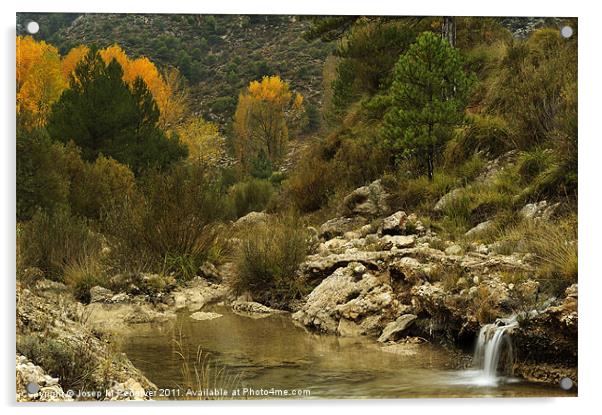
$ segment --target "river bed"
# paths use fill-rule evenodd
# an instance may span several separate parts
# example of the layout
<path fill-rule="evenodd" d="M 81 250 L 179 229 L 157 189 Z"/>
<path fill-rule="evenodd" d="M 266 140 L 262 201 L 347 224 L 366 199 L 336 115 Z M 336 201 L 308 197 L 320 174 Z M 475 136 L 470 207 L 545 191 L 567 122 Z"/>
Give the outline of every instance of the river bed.
<path fill-rule="evenodd" d="M 538 384 L 514 379 L 502 381 L 497 385 L 480 385 L 472 371 L 457 370 L 458 356 L 441 347 L 426 343 L 418 344 L 381 345 L 369 338 L 348 338 L 310 333 L 294 324 L 287 313 L 271 315 L 259 318 L 233 313 L 229 308 L 216 306 L 206 311 L 222 314 L 218 318 L 200 321 L 190 318 L 190 312 L 180 312 L 176 320 L 168 323 L 137 325 L 121 338 L 121 347 L 136 367 L 160 388 L 168 391 L 158 398 L 186 398 L 186 392 L 192 390 L 202 394 L 227 393 L 226 398 L 295 398 L 309 399 L 356 398 L 506 397 L 574 396 L 575 392 L 566 392 L 553 385 Z M 203 380 L 198 383 L 194 366 Z M 197 351 L 203 351 L 199 360 Z M 240 395 L 232 395 L 236 389 Z"/>

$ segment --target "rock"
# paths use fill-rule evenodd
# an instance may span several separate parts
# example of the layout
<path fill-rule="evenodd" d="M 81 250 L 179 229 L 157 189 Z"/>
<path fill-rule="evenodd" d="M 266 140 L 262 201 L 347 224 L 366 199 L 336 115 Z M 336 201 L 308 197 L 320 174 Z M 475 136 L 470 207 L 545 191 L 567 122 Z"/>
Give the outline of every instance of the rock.
<path fill-rule="evenodd" d="M 377 341 L 383 343 L 393 339 L 395 335 L 401 333 L 409 327 L 417 318 L 417 316 L 413 314 L 406 314 L 399 317 L 394 321 L 388 324 L 384 329 L 381 335 Z"/>
<path fill-rule="evenodd" d="M 389 250 L 395 247 L 399 249 L 403 248 L 407 248 L 412 246 L 415 244 L 416 238 L 414 235 L 384 235 L 380 240 L 380 246 L 382 250 Z"/>
<path fill-rule="evenodd" d="M 90 289 L 90 303 L 103 302 L 109 302 L 113 298 L 114 294 L 111 290 L 100 286 L 95 286 Z"/>
<path fill-rule="evenodd" d="M 222 277 L 217 269 L 212 263 L 208 262 L 204 262 L 199 269 L 200 274 L 207 279 L 214 282 L 221 282 L 222 278 Z"/>
<path fill-rule="evenodd" d="M 360 187 L 356 189 L 345 197 L 340 208 L 341 213 L 345 216 L 357 215 L 365 217 L 375 217 L 379 215 L 386 214 L 390 209 L 388 202 L 389 195 L 384 188 L 380 180 L 376 180 L 369 185 Z"/>
<path fill-rule="evenodd" d="M 309 295 L 305 304 L 300 310 L 293 314 L 293 319 L 308 327 L 322 332 L 347 335 L 354 334 L 376 334 L 380 327 L 382 314 L 393 307 L 393 298 L 391 286 L 382 279 L 369 273 L 365 273 L 358 279 L 354 270 L 358 265 L 353 263 L 346 267 L 340 267 L 318 285 Z M 342 318 L 350 321 L 341 323 Z"/>
<path fill-rule="evenodd" d="M 300 266 L 301 273 L 311 280 L 322 279 L 333 273 L 338 268 L 344 267 L 353 262 L 360 263 L 370 269 L 378 268 L 380 262 L 382 262 L 395 255 L 390 251 L 364 251 L 350 252 L 349 251 L 339 254 L 332 254 L 324 256 L 318 255 L 309 255 L 306 259 Z"/>
<path fill-rule="evenodd" d="M 279 311 L 266 306 L 260 303 L 251 301 L 236 301 L 232 303 L 232 309 L 237 312 L 250 313 L 265 314 L 269 314 L 274 313 Z"/>
<path fill-rule="evenodd" d="M 217 313 L 211 312 L 199 312 L 201 311 L 190 314 L 190 318 L 200 321 L 216 319 L 217 318 L 222 317 L 222 315 Z"/>
<path fill-rule="evenodd" d="M 343 235 L 347 232 L 351 231 L 360 227 L 366 224 L 367 220 L 362 217 L 354 217 L 350 218 L 344 217 L 338 217 L 327 221 L 320 226 L 318 234 L 319 237 L 328 240 Z"/>
<path fill-rule="evenodd" d="M 483 222 L 482 222 L 477 225 L 469 230 L 465 233 L 465 236 L 469 238 L 475 238 L 487 231 L 488 231 L 494 227 L 494 222 L 490 220 L 487 221 Z"/>
<path fill-rule="evenodd" d="M 546 200 L 538 202 L 532 203 L 526 205 L 521 209 L 520 214 L 522 216 L 526 219 L 537 220 L 542 220 L 546 221 L 550 220 L 560 203 L 556 203 L 549 205 Z"/>
<path fill-rule="evenodd" d="M 126 293 L 117 293 L 119 294 L 115 294 L 108 302 L 113 303 L 117 303 L 126 302 L 130 300 L 130 298 L 128 294 Z"/>
<path fill-rule="evenodd" d="M 454 244 L 445 249 L 445 253 L 446 255 L 450 255 L 457 256 L 462 255 L 463 251 L 463 249 L 460 245 Z"/>
<path fill-rule="evenodd" d="M 257 212 L 253 211 L 244 216 L 240 218 L 233 224 L 234 228 L 239 229 L 243 229 L 243 228 L 255 226 L 259 224 L 266 223 L 269 218 L 269 214 L 262 212 Z"/>
<path fill-rule="evenodd" d="M 452 190 L 440 198 L 436 203 L 433 208 L 434 211 L 439 212 L 443 211 L 448 205 L 459 197 L 463 194 L 464 189 L 461 188 L 457 188 Z"/>
<path fill-rule="evenodd" d="M 347 318 L 341 318 L 338 326 L 337 331 L 340 336 L 347 337 L 354 337 L 362 335 L 362 328 L 355 321 L 346 319 Z"/>
<path fill-rule="evenodd" d="M 384 219 L 381 225 L 380 233 L 384 235 L 401 235 L 405 230 L 405 225 L 408 218 L 405 212 L 399 211 Z"/>
<path fill-rule="evenodd" d="M 64 393 L 63 389 L 58 383 L 59 378 L 54 378 L 50 376 L 39 366 L 35 365 L 24 356 L 16 354 L 16 398 L 17 402 L 26 402 L 30 401 L 45 402 L 72 401 L 74 399 Z M 28 390 L 30 384 L 37 386 Z"/>

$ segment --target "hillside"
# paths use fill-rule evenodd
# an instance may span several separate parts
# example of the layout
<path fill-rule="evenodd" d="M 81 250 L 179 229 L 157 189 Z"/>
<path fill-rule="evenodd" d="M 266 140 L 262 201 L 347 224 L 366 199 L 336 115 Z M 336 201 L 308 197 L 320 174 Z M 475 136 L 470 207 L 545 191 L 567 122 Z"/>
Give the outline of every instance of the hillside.
<path fill-rule="evenodd" d="M 78 44 L 95 45 L 101 48 L 117 43 L 132 57 L 144 55 L 161 67 L 176 66 L 187 79 L 191 88 L 191 109 L 213 121 L 226 122 L 230 120 L 235 108 L 238 92 L 252 80 L 259 79 L 263 76 L 277 74 L 290 83 L 292 89 L 301 93 L 311 104 L 320 105 L 322 98 L 322 67 L 325 59 L 333 48 L 332 44 L 318 41 L 308 42 L 301 37 L 311 22 L 292 16 L 198 15 L 90 14 L 30 14 L 20 14 L 22 22 L 33 18 L 40 22 L 42 29 L 38 37 L 56 45 L 63 54 Z M 44 32 L 44 27 L 51 28 Z"/>

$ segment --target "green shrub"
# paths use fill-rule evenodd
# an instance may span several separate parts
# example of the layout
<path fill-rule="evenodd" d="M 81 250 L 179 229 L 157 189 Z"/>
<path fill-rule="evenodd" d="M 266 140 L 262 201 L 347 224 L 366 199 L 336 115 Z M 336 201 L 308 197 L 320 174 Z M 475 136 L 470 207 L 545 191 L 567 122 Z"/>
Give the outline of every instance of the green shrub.
<path fill-rule="evenodd" d="M 302 212 L 310 212 L 318 210 L 327 202 L 330 195 L 334 193 L 335 182 L 332 173 L 331 167 L 328 162 L 323 160 L 316 154 L 311 154 L 302 158 L 286 182 L 285 187 L 285 191 L 290 197 L 294 205 Z"/>
<path fill-rule="evenodd" d="M 167 268 L 181 278 L 186 278 L 195 273 L 198 268 L 207 258 L 215 242 L 216 236 L 216 223 L 228 214 L 227 204 L 218 178 L 204 166 L 196 164 L 176 165 L 165 172 L 152 172 L 143 178 L 142 193 L 142 200 L 138 201 L 126 198 L 104 210 L 102 224 L 111 244 L 113 265 L 119 270 L 162 272 Z"/>
<path fill-rule="evenodd" d="M 454 165 L 461 161 L 466 160 L 478 152 L 482 152 L 486 154 L 490 157 L 495 157 L 514 147 L 513 140 L 513 133 L 505 120 L 499 116 L 485 115 L 472 115 L 469 119 L 469 124 L 465 127 L 457 131 L 452 140 L 448 142 L 445 150 L 444 157 L 447 165 Z"/>
<path fill-rule="evenodd" d="M 81 261 L 85 261 L 90 257 L 98 257 L 101 249 L 101 241 L 99 236 L 91 232 L 85 220 L 72 216 L 65 210 L 59 210 L 50 214 L 40 211 L 36 213 L 30 221 L 24 224 L 19 243 L 23 264 L 27 267 L 36 267 L 43 271 L 47 277 L 62 282 L 66 265 Z"/>
<path fill-rule="evenodd" d="M 393 203 L 396 208 L 402 209 L 408 212 L 429 212 L 437 201 L 443 196 L 458 185 L 457 179 L 453 176 L 442 173 L 435 172 L 433 179 L 430 182 L 426 176 L 420 176 L 416 178 L 411 178 L 406 174 L 402 174 L 397 177 L 395 181 L 395 187 L 392 189 L 393 193 Z"/>
<path fill-rule="evenodd" d="M 75 298 L 86 305 L 90 302 L 90 289 L 95 286 L 107 286 L 108 282 L 103 268 L 98 258 L 87 257 L 68 263 L 64 270 L 64 281 L 71 289 Z"/>
<path fill-rule="evenodd" d="M 270 201 L 274 193 L 274 190 L 270 182 L 266 180 L 251 179 L 247 181 L 235 184 L 230 190 L 230 197 L 234 207 L 236 217 L 241 217 L 252 211 L 263 211 Z"/>
<path fill-rule="evenodd" d="M 17 351 L 25 356 L 37 365 L 43 367 L 51 376 L 59 378 L 59 382 L 64 390 L 93 390 L 106 385 L 98 385 L 94 375 L 99 366 L 97 357 L 88 343 L 84 343 L 75 347 L 60 340 L 41 336 L 30 335 L 17 337 Z"/>
<path fill-rule="evenodd" d="M 120 199 L 133 197 L 135 190 L 135 180 L 133 172 L 126 166 L 110 158 L 107 158 L 101 155 L 96 159 L 94 163 L 85 163 L 81 172 L 73 177 L 71 186 L 70 199 L 70 203 L 74 212 L 86 217 L 96 219 L 100 217 L 101 210 L 104 205 L 109 205 Z"/>
<path fill-rule="evenodd" d="M 540 148 L 536 148 L 532 150 L 522 152 L 517 164 L 518 168 L 518 172 L 525 183 L 529 183 L 536 177 L 550 167 L 554 160 L 552 151 Z"/>
<path fill-rule="evenodd" d="M 300 264 L 306 257 L 309 247 L 309 234 L 304 225 L 295 215 L 287 214 L 270 219 L 267 223 L 258 225 L 244 235 L 241 246 L 236 258 L 237 276 L 235 287 L 238 292 L 249 291 L 255 300 L 279 308 L 286 308 L 289 301 L 299 297 L 307 293 L 309 287 L 297 271 Z"/>

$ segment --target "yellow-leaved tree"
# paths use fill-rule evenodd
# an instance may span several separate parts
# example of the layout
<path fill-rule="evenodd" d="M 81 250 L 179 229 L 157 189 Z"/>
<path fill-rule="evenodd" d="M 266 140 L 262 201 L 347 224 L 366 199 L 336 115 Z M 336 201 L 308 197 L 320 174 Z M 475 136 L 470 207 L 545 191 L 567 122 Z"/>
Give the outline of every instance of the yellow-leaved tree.
<path fill-rule="evenodd" d="M 22 116 L 22 124 L 28 128 L 38 127 L 44 125 L 50 112 L 51 106 L 59 97 L 68 84 L 62 75 L 60 55 L 55 47 L 43 41 L 38 42 L 30 36 L 24 37 L 18 36 L 16 40 L 16 87 L 17 91 L 16 102 L 17 114 Z"/>
<path fill-rule="evenodd" d="M 189 153 L 188 157 L 190 161 L 200 162 L 210 166 L 216 166 L 219 162 L 226 154 L 226 145 L 225 138 L 219 133 L 218 126 L 214 123 L 209 122 L 200 117 L 191 118 L 185 123 L 179 126 L 177 131 L 181 142 L 182 142 L 188 147 Z"/>
<path fill-rule="evenodd" d="M 234 118 L 234 149 L 237 157 L 246 167 L 259 157 L 266 157 L 271 162 L 275 162 L 283 155 L 288 138 L 289 122 L 295 119 L 302 111 L 303 99 L 300 94 L 295 94 L 294 100 L 288 84 L 278 76 L 266 76 L 260 81 L 252 81 L 244 92 L 240 94 Z"/>

